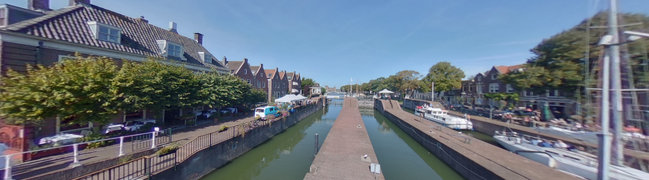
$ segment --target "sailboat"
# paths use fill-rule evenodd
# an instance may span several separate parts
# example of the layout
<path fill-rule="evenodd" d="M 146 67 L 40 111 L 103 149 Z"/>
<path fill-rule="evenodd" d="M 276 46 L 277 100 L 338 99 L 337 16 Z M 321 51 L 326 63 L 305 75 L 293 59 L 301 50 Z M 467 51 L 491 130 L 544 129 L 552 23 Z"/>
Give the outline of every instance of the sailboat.
<path fill-rule="evenodd" d="M 617 9 L 617 0 L 610 0 L 610 11 L 608 21 L 608 26 L 609 34 L 601 38 L 599 45 L 605 46 L 607 51 L 602 63 L 602 73 L 601 94 L 600 106 L 601 114 L 600 116 L 601 128 L 598 145 L 598 156 L 596 156 L 570 148 L 564 143 L 559 141 L 553 144 L 531 137 L 520 135 L 513 132 L 496 132 L 494 136 L 497 142 L 507 149 L 515 153 L 530 159 L 557 169 L 589 179 L 649 179 L 649 173 L 632 168 L 623 164 L 622 130 L 623 122 L 621 118 L 622 107 L 621 92 L 620 53 L 619 46 L 621 46 L 618 28 Z M 644 37 L 649 39 L 649 34 L 645 33 L 625 31 L 624 34 Z M 614 129 L 613 133 L 609 133 L 610 121 L 611 116 L 613 120 Z M 611 158 L 611 149 L 616 149 L 613 158 Z M 592 140 L 592 134 L 588 134 L 586 139 Z M 613 102 L 613 106 L 610 106 L 610 102 Z M 612 137 L 614 140 L 612 144 Z"/>

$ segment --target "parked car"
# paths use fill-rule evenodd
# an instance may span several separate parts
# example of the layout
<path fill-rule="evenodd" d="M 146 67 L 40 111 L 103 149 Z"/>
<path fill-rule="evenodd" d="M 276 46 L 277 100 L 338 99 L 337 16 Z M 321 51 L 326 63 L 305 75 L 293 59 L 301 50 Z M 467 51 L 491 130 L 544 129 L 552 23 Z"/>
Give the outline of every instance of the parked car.
<path fill-rule="evenodd" d="M 514 114 L 518 116 L 535 116 L 535 114 L 534 113 L 530 111 L 526 111 L 518 110 L 519 111 L 514 111 Z"/>
<path fill-rule="evenodd" d="M 264 107 L 260 107 L 255 109 L 255 117 L 259 117 L 259 118 L 264 120 L 268 119 L 269 116 L 272 115 L 276 117 L 281 116 L 281 114 L 278 108 L 274 106 L 266 106 Z"/>
<path fill-rule="evenodd" d="M 155 124 L 156 121 L 152 119 L 146 119 L 148 120 L 143 120 L 127 121 L 124 125 L 124 130 L 129 131 L 135 131 L 140 130 L 143 126 L 151 124 L 151 125 Z"/>
<path fill-rule="evenodd" d="M 195 116 L 196 114 L 197 119 L 206 119 L 211 117 L 218 111 L 214 109 L 209 109 L 211 110 L 195 111 Z"/>
<path fill-rule="evenodd" d="M 120 123 L 111 123 L 107 125 L 103 132 L 105 134 L 110 134 L 117 133 L 123 131 L 124 131 L 124 125 Z"/>
<path fill-rule="evenodd" d="M 220 112 L 223 114 L 229 114 L 227 113 L 232 114 L 236 113 L 239 111 L 235 108 L 222 108 Z"/>

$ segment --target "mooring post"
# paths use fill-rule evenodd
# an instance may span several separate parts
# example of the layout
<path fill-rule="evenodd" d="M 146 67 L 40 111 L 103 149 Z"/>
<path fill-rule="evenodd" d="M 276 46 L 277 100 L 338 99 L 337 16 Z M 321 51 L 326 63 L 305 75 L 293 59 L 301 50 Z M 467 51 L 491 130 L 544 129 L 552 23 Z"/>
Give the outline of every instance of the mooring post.
<path fill-rule="evenodd" d="M 315 144 L 314 155 L 316 155 L 318 151 L 319 143 L 319 134 L 317 133 L 315 133 Z"/>
<path fill-rule="evenodd" d="M 5 165 L 4 180 L 12 180 L 11 169 L 11 155 L 5 155 Z"/>

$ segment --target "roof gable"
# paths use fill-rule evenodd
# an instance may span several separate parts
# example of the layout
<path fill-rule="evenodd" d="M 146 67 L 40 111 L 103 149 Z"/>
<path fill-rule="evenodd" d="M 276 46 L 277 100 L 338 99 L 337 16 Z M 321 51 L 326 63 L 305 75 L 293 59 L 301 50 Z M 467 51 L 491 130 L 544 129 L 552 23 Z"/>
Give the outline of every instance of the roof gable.
<path fill-rule="evenodd" d="M 132 18 L 94 5 L 84 4 L 81 3 L 76 5 L 48 12 L 46 15 L 12 24 L 1 29 L 14 32 L 72 43 L 130 53 L 148 57 L 161 58 L 167 58 L 162 56 L 162 51 L 158 45 L 157 40 L 164 40 L 178 44 L 183 46 L 183 52 L 182 56 L 188 60 L 184 63 L 202 65 L 219 69 L 224 70 L 223 66 L 217 62 L 202 62 L 198 52 L 205 52 L 209 53 L 209 51 L 192 39 L 186 37 L 176 33 L 150 24 L 146 21 L 138 18 Z M 113 43 L 96 39 L 88 23 L 88 22 L 92 21 L 120 28 L 121 32 L 121 39 L 120 43 Z"/>

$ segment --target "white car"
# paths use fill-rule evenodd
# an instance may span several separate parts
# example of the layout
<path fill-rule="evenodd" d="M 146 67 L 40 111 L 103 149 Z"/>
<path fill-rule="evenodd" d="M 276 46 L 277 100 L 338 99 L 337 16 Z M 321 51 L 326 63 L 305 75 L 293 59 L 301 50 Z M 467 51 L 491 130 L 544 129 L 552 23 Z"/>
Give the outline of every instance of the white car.
<path fill-rule="evenodd" d="M 129 131 L 135 131 L 139 130 L 142 126 L 149 124 L 155 124 L 155 120 L 151 119 L 146 119 L 148 120 L 141 120 L 129 121 L 124 124 L 124 130 Z"/>
<path fill-rule="evenodd" d="M 224 114 L 228 113 L 233 114 L 238 112 L 236 108 L 224 108 L 219 111 L 223 114 Z"/>
<path fill-rule="evenodd" d="M 112 132 L 120 131 L 124 130 L 124 125 L 120 123 L 112 123 L 108 125 L 107 125 L 104 131 L 104 134 L 108 134 Z"/>

